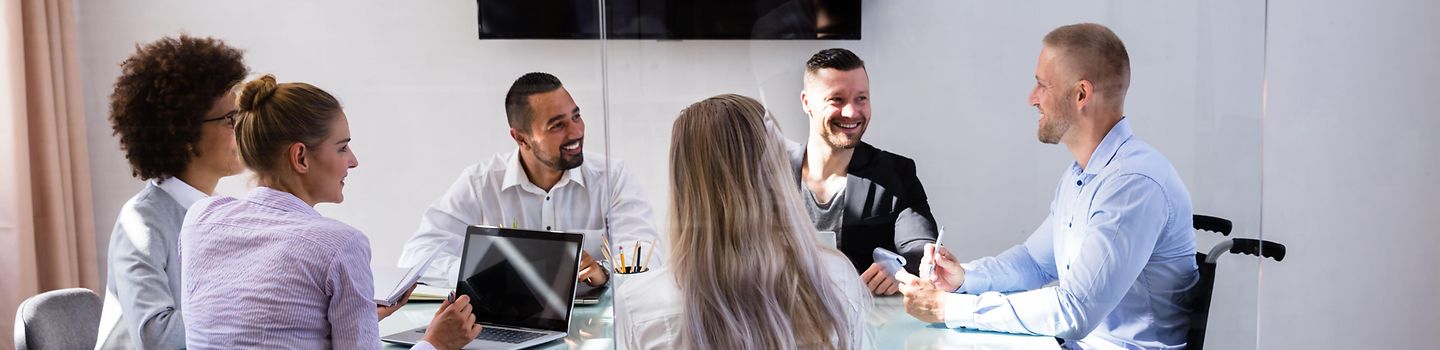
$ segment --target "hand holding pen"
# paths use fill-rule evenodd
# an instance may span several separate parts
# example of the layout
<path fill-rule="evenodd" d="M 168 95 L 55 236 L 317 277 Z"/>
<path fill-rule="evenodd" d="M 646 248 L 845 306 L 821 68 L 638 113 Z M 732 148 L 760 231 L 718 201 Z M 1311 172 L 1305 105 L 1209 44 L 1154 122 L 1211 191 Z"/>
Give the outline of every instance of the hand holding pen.
<path fill-rule="evenodd" d="M 577 278 L 582 282 L 592 287 L 599 286 L 606 284 L 608 277 L 604 267 L 596 260 L 586 252 L 582 251 L 581 255 L 580 268 Z"/>
<path fill-rule="evenodd" d="M 926 247 L 924 257 L 921 262 L 921 277 L 933 282 L 936 280 L 934 259 L 931 259 L 933 251 L 942 245 L 945 235 L 945 229 L 943 225 L 939 227 L 937 238 L 932 245 Z"/>
<path fill-rule="evenodd" d="M 930 281 L 937 287 L 945 291 L 955 291 L 964 283 L 964 270 L 956 257 L 940 244 L 945 232 L 942 226 L 936 243 L 925 245 L 921 273 L 928 275 L 922 277 Z"/>

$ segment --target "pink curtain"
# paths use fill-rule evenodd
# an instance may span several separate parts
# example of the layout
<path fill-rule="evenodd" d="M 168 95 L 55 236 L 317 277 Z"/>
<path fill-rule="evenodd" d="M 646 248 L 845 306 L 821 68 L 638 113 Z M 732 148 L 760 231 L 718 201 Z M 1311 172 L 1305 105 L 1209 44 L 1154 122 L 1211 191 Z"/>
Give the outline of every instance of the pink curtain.
<path fill-rule="evenodd" d="M 12 334 L 15 309 L 24 299 L 44 291 L 62 288 L 81 287 L 100 290 L 93 223 L 77 52 L 76 11 L 72 0 L 5 0 L 0 10 L 0 76 L 0 177 L 0 282 L 0 332 Z M 0 348 L 13 348 L 11 335 L 0 338 Z"/>

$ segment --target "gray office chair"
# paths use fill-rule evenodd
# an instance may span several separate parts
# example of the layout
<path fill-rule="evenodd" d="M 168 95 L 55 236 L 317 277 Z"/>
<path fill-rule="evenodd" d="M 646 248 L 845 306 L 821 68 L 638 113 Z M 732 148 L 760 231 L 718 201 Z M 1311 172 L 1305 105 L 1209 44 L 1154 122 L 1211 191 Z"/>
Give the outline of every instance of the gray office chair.
<path fill-rule="evenodd" d="M 1254 255 L 1281 261 L 1285 255 L 1285 247 L 1278 243 L 1253 239 L 1233 238 L 1216 244 L 1208 253 L 1195 253 L 1199 272 L 1199 281 L 1191 293 L 1191 325 L 1187 337 L 1187 348 L 1193 350 L 1202 350 L 1214 286 L 1216 266 L 1219 257 L 1225 253 Z M 1202 215 L 1193 215 L 1193 226 L 1198 231 L 1209 231 L 1219 233 L 1223 236 L 1228 236 L 1233 228 L 1231 221 L 1221 218 Z"/>
<path fill-rule="evenodd" d="M 27 299 L 20 304 L 16 313 L 14 341 L 17 350 L 72 349 L 94 349 L 102 309 L 101 298 L 90 290 L 83 287 L 48 291 Z"/>

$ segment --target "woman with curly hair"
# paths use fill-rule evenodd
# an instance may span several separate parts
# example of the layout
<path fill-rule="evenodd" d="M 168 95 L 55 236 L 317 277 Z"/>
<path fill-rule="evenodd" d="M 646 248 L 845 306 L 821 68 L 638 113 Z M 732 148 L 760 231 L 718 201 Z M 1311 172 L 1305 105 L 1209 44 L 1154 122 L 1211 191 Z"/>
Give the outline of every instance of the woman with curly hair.
<path fill-rule="evenodd" d="M 240 51 L 216 39 L 181 35 L 138 46 L 135 53 L 121 63 L 121 73 L 113 88 L 109 119 L 134 176 L 146 182 L 145 187 L 122 207 L 110 238 L 106 296 L 99 342 L 106 348 L 174 349 L 185 347 L 185 327 L 181 315 L 181 281 L 178 237 L 187 209 L 195 202 L 212 194 L 220 178 L 240 173 L 245 169 L 238 156 L 234 128 L 237 110 L 234 89 L 248 73 Z"/>

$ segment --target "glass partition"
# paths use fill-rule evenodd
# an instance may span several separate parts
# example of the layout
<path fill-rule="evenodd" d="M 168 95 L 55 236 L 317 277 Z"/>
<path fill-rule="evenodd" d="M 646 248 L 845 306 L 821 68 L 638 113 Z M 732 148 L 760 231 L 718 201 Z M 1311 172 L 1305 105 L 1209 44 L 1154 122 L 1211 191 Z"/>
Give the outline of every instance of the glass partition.
<path fill-rule="evenodd" d="M 1193 3 L 1144 3 L 1113 1 L 1078 3 L 1016 4 L 1001 2 L 905 1 L 861 1 L 859 40 L 651 40 L 622 36 L 603 40 L 608 159 L 625 163 L 625 170 L 641 184 L 663 238 L 668 227 L 669 148 L 672 125 L 682 108 L 708 97 L 732 92 L 762 101 L 787 139 L 805 146 L 812 130 L 801 96 L 807 60 L 821 49 L 846 48 L 863 59 L 869 83 L 870 116 L 861 141 L 913 160 L 936 223 L 947 231 L 942 243 L 963 261 L 994 255 L 1024 241 L 1041 224 L 1056 193 L 1056 182 L 1075 159 L 1065 147 L 1036 141 L 1038 112 L 1027 100 L 1034 86 L 1042 36 L 1059 26 L 1083 22 L 1103 23 L 1123 40 L 1130 58 L 1131 80 L 1123 111 L 1131 130 L 1167 157 L 1188 188 L 1194 213 L 1233 221 L 1233 237 L 1260 237 L 1260 138 L 1264 50 L 1265 2 L 1230 0 Z M 1219 260 L 1206 345 L 1212 348 L 1253 349 L 1256 343 L 1256 294 L 1259 260 L 1249 255 L 1227 255 Z M 879 296 L 868 328 L 873 342 L 882 348 L 956 344 L 952 336 L 906 321 L 898 296 Z M 1205 252 L 1225 238 L 1212 232 L 1196 231 L 1196 249 Z M 799 5 L 777 1 L 772 9 Z"/>

